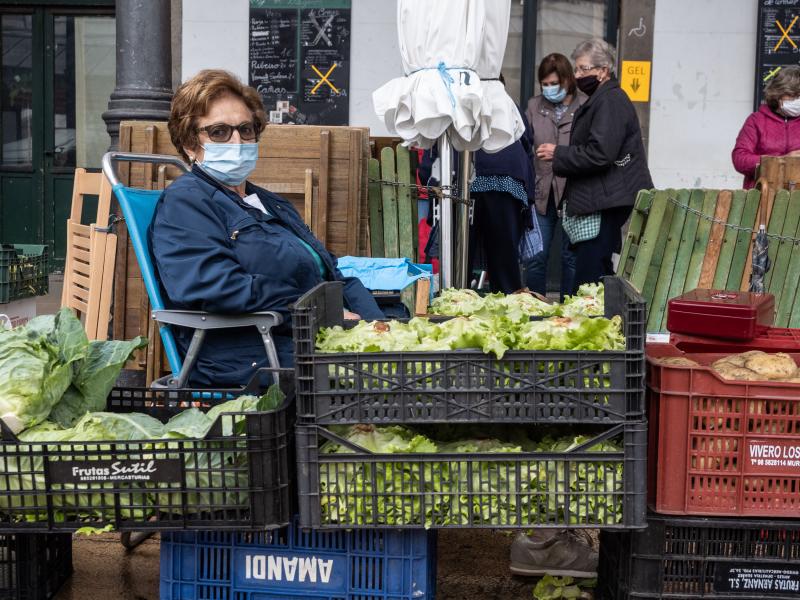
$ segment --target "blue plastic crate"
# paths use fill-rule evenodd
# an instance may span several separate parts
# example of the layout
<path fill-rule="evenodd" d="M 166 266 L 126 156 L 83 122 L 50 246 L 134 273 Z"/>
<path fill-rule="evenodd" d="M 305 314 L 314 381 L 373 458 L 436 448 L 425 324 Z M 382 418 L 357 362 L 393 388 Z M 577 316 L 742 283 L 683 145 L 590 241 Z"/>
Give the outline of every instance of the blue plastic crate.
<path fill-rule="evenodd" d="M 436 533 L 423 530 L 379 530 L 315 531 L 299 529 L 296 518 L 292 526 L 265 532 L 168 532 L 161 535 L 160 600 L 200 600 L 224 598 L 234 600 L 292 600 L 296 598 L 335 600 L 432 600 L 435 596 L 436 572 Z"/>

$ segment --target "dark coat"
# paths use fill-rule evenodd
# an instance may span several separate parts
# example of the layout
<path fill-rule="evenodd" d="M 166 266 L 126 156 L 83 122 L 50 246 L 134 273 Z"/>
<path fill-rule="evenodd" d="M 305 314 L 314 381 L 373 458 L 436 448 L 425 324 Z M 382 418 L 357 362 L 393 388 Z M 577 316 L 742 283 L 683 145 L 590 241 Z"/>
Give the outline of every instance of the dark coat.
<path fill-rule="evenodd" d="M 475 176 L 510 176 L 524 185 L 531 204 L 535 201 L 536 179 L 533 167 L 533 132 L 524 114 L 520 113 L 526 129 L 520 139 L 496 153 L 488 153 L 481 149 L 474 153 Z"/>
<path fill-rule="evenodd" d="M 573 120 L 570 144 L 557 146 L 554 154 L 553 169 L 555 175 L 567 178 L 565 193 L 568 215 L 583 215 L 614 207 L 633 206 L 638 191 L 652 188 L 653 184 L 648 167 L 638 119 L 633 105 L 615 78 L 611 79 L 600 86 L 579 109 Z"/>
<path fill-rule="evenodd" d="M 345 305 L 365 319 L 383 318 L 383 313 L 358 279 L 343 277 L 336 267 L 336 259 L 313 235 L 289 201 L 249 183 L 246 187 L 246 194 L 257 194 L 269 214 L 245 204 L 237 194 L 223 187 L 196 166 L 191 172 L 180 177 L 164 191 L 157 205 L 149 233 L 150 247 L 157 276 L 168 308 L 198 310 L 224 314 L 238 314 L 262 311 L 276 311 L 284 317 L 284 323 L 275 333 L 274 337 L 282 367 L 293 366 L 290 305 L 306 292 L 323 281 L 316 261 L 300 239 L 314 248 L 327 268 L 328 279 L 344 281 Z M 227 386 L 245 384 L 257 366 L 266 366 L 266 356 L 261 339 L 254 327 L 207 332 L 196 368 L 191 376 L 191 383 L 204 386 Z M 185 354 L 192 334 L 190 330 L 176 328 L 175 337 L 180 350 Z"/>

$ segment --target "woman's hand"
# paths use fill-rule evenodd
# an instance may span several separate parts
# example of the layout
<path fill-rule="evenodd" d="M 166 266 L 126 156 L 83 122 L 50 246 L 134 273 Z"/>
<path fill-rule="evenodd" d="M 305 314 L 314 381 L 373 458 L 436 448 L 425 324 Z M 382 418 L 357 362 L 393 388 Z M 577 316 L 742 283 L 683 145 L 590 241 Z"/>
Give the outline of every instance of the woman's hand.
<path fill-rule="evenodd" d="M 536 157 L 541 160 L 548 161 L 552 161 L 553 159 L 555 149 L 556 145 L 549 143 L 541 144 L 536 150 Z"/>
<path fill-rule="evenodd" d="M 344 319 L 347 320 L 359 320 L 362 318 L 356 313 L 351 312 L 345 309 L 343 312 L 344 314 Z"/>
<path fill-rule="evenodd" d="M 785 156 L 790 157 L 800 157 L 800 150 L 795 150 L 790 152 Z"/>

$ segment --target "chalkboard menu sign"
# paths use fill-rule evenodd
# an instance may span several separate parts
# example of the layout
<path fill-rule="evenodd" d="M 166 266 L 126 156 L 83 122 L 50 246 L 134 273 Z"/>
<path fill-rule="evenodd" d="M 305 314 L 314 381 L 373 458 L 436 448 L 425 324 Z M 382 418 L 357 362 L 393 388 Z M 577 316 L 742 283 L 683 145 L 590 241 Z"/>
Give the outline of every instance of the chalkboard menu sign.
<path fill-rule="evenodd" d="M 261 93 L 270 123 L 281 123 L 347 125 L 349 117 L 349 97 L 351 0 L 251 0 L 249 34 L 249 83 Z"/>
<path fill-rule="evenodd" d="M 774 76 L 785 66 L 800 64 L 800 0 L 759 0 L 758 27 L 757 33 L 758 41 L 756 60 L 755 104 L 756 110 L 763 100 L 763 92 L 765 87 Z"/>

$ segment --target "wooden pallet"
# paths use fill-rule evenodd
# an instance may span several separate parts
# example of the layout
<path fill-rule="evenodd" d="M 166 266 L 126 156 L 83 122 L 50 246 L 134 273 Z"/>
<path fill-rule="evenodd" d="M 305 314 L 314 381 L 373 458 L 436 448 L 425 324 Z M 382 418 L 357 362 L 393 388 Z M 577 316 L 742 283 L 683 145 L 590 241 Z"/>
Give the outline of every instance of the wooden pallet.
<path fill-rule="evenodd" d="M 411 154 L 407 148 L 399 145 L 393 148 L 388 144 L 381 149 L 380 160 L 370 159 L 368 167 L 370 181 L 369 190 L 369 205 L 371 253 L 372 257 L 406 257 L 416 262 L 418 254 L 418 201 L 409 184 L 415 183 L 414 168 Z M 422 282 L 407 288 L 401 293 L 402 301 L 412 314 L 423 314 L 427 312 L 429 280 L 422 280 Z M 390 183 L 406 184 L 397 187 Z"/>
<path fill-rule="evenodd" d="M 757 190 L 670 190 L 644 190 L 638 195 L 624 242 L 617 273 L 629 280 L 643 295 L 649 307 L 647 332 L 662 332 L 666 330 L 666 307 L 669 299 L 696 288 L 748 290 L 752 260 L 752 245 L 763 194 Z M 800 238 L 800 191 L 784 190 L 765 193 L 764 217 L 768 234 L 789 239 L 770 238 L 769 255 L 772 265 L 765 278 L 766 290 L 776 296 L 776 327 L 800 327 L 800 303 L 797 299 L 800 276 L 800 242 L 794 241 Z"/>

